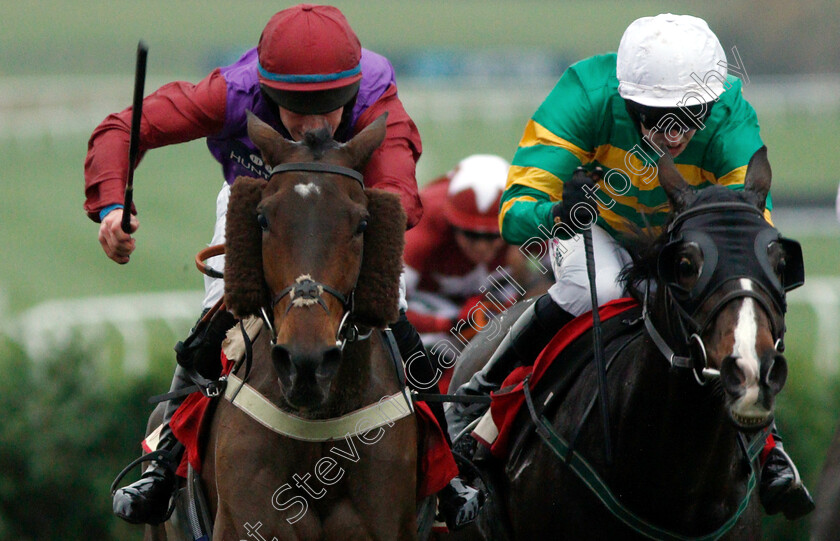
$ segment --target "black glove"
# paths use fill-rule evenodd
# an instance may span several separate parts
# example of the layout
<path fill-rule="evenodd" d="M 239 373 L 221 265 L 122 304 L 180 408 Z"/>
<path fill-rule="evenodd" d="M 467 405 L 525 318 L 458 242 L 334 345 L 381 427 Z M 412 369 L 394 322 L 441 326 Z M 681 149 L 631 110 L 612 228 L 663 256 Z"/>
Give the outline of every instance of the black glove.
<path fill-rule="evenodd" d="M 583 229 L 577 225 L 588 226 L 594 222 L 593 217 L 597 218 L 599 213 L 595 191 L 595 185 L 601 177 L 602 170 L 599 166 L 589 174 L 583 167 L 578 167 L 570 180 L 564 183 L 562 200 L 552 207 L 552 213 L 555 223 L 562 223 L 579 233 Z M 574 219 L 571 218 L 574 211 Z"/>

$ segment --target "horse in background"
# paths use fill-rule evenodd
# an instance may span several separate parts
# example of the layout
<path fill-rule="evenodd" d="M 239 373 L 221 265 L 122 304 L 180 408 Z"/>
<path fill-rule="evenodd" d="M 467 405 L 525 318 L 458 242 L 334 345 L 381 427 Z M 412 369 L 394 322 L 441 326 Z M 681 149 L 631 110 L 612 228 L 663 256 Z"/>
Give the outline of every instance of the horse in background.
<path fill-rule="evenodd" d="M 672 217 L 665 233 L 640 248 L 623 279 L 644 310 L 631 320 L 617 316 L 612 321 L 628 339 L 605 343 L 612 463 L 607 461 L 601 415 L 596 403 L 598 376 L 595 363 L 586 362 L 564 397 L 551 396 L 544 385 L 531 389 L 533 412 L 522 407 L 511 435 L 511 449 L 504 463 L 489 461 L 487 478 L 496 486 L 500 500 L 484 508 L 475 532 L 457 537 L 495 539 L 631 539 L 642 538 L 679 539 L 708 535 L 737 540 L 760 538 L 760 515 L 755 487 L 755 456 L 774 417 L 774 398 L 786 381 L 787 367 L 782 351 L 786 291 L 803 283 L 803 271 L 799 244 L 784 238 L 763 218 L 771 177 L 764 147 L 751 158 L 742 193 L 715 186 L 694 192 L 679 173 L 667 153 L 659 162 L 659 179 L 671 203 Z M 456 389 L 487 361 L 501 337 L 492 344 L 472 344 L 464 350 L 449 390 Z M 612 499 L 623 509 L 613 513 L 601 502 Z M 594 491 L 587 486 L 595 475 L 605 484 Z M 567 446 L 547 444 L 552 432 Z M 587 471 L 585 481 L 567 465 Z M 577 340 L 591 343 L 591 330 Z M 755 437 L 749 445 L 739 433 Z M 679 358 L 687 368 L 671 366 Z M 544 423 L 538 436 L 533 423 Z"/>

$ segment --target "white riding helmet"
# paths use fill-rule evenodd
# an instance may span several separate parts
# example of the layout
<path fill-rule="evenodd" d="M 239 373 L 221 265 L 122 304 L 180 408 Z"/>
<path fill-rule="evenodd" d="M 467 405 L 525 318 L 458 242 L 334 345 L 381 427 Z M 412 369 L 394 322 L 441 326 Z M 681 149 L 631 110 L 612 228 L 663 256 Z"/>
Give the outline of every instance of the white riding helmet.
<path fill-rule="evenodd" d="M 698 98 L 713 102 L 723 91 L 727 73 L 726 55 L 718 39 L 704 20 L 691 16 L 666 13 L 651 17 L 639 18 L 629 25 L 622 37 L 618 48 L 616 74 L 619 81 L 619 93 L 622 98 L 651 107 L 675 107 L 690 94 L 692 103 L 698 103 Z"/>

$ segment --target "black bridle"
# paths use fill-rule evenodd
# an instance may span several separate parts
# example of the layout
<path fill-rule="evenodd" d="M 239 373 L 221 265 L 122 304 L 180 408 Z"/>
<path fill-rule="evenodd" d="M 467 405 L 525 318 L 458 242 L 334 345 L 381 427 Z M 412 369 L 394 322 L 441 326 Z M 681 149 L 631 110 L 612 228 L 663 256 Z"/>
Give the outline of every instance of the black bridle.
<path fill-rule="evenodd" d="M 286 296 L 290 296 L 290 301 L 285 311 L 286 314 L 294 307 L 301 307 L 318 304 L 329 314 L 329 310 L 323 297 L 323 293 L 329 293 L 341 303 L 344 313 L 336 333 L 336 345 L 343 350 L 346 343 L 369 338 L 372 330 L 362 334 L 352 316 L 354 305 L 354 293 L 359 273 L 349 294 L 344 294 L 335 288 L 315 280 L 308 274 L 304 274 L 295 279 L 295 283 L 283 289 L 274 295 L 270 303 L 271 310 Z M 359 183 L 360 187 L 364 190 L 364 182 L 363 175 L 354 169 L 338 165 L 319 162 L 292 162 L 278 165 L 269 170 L 271 176 L 286 172 L 315 172 L 335 174 L 351 178 Z M 271 342 L 274 346 L 276 339 L 276 332 L 265 308 L 261 308 L 261 314 L 272 335 Z"/>

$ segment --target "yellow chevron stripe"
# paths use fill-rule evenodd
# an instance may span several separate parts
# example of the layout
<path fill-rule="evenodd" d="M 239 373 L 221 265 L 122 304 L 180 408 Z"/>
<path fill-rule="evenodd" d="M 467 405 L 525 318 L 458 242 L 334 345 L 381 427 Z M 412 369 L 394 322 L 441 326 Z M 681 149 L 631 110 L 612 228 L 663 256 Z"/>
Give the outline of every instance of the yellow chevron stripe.
<path fill-rule="evenodd" d="M 503 203 L 500 209 L 499 216 L 499 223 L 500 231 L 502 228 L 502 223 L 507 212 L 516 202 L 524 201 L 533 202 L 537 202 L 536 198 L 529 196 L 520 196 L 507 201 Z"/>
<path fill-rule="evenodd" d="M 542 169 L 534 167 L 512 166 L 509 169 L 506 188 L 507 189 L 514 185 L 521 185 L 541 191 L 549 195 L 551 201 L 558 201 L 563 189 L 563 181 L 554 175 Z"/>
<path fill-rule="evenodd" d="M 593 153 L 586 151 L 567 140 L 560 137 L 538 123 L 532 119 L 527 122 L 519 147 L 527 147 L 541 145 L 559 147 L 569 151 L 574 155 L 583 163 L 587 163 L 592 160 Z"/>
<path fill-rule="evenodd" d="M 617 147 L 608 144 L 597 147 L 594 154 L 594 159 L 607 168 L 620 170 L 630 181 L 632 185 L 640 190 L 648 191 L 660 188 L 658 180 L 651 180 L 652 170 L 639 159 L 637 152 L 629 152 Z M 699 167 L 685 164 L 677 164 L 676 167 L 690 185 L 697 186 L 705 182 L 714 182 L 715 176 L 710 172 L 706 171 Z"/>
<path fill-rule="evenodd" d="M 745 178 L 748 165 L 744 165 L 733 170 L 721 177 L 718 181 L 718 183 L 725 186 L 736 185 L 743 185 Z"/>

